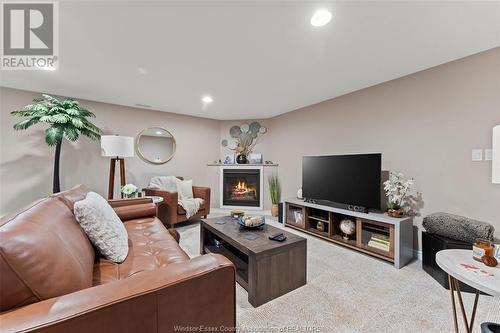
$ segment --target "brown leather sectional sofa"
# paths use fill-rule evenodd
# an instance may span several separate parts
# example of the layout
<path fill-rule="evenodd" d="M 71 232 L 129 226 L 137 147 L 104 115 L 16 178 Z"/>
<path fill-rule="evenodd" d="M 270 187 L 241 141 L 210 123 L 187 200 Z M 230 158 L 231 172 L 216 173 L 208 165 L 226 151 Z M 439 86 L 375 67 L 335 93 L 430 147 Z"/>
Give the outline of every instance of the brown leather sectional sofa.
<path fill-rule="evenodd" d="M 224 257 L 217 255 L 205 255 L 190 259 L 155 216 L 155 205 L 148 199 L 132 199 L 109 201 L 124 223 L 129 237 L 129 255 L 123 263 L 117 264 L 96 256 L 93 247 L 75 219 L 72 211 L 74 202 L 83 199 L 88 190 L 83 186 L 78 186 L 71 190 L 38 200 L 27 207 L 0 220 L 0 332 L 165 332 L 206 330 L 227 331 L 235 327 L 235 267 Z"/>

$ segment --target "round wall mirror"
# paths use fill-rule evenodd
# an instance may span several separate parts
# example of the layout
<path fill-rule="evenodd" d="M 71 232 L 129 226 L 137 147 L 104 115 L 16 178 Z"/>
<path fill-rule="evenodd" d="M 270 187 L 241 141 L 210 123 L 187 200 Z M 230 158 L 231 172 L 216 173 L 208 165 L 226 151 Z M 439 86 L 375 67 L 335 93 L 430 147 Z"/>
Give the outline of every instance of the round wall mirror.
<path fill-rule="evenodd" d="M 174 156 L 176 148 L 176 141 L 172 134 L 166 129 L 159 127 L 149 127 L 144 129 L 137 135 L 135 143 L 137 154 L 144 162 L 155 164 L 163 164 L 169 161 Z"/>

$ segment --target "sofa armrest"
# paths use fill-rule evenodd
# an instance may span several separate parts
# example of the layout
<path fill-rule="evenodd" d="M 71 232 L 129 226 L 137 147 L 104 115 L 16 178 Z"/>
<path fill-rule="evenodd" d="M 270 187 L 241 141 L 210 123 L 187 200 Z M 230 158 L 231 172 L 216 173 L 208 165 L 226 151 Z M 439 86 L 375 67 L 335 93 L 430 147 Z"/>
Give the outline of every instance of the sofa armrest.
<path fill-rule="evenodd" d="M 201 187 L 193 186 L 193 196 L 196 198 L 202 198 L 205 202 L 205 207 L 206 211 L 204 215 L 208 215 L 210 212 L 210 203 L 211 189 L 208 187 Z"/>
<path fill-rule="evenodd" d="M 171 192 L 163 190 L 157 189 L 146 188 L 142 190 L 149 196 L 158 196 L 163 198 L 163 202 L 158 205 L 157 217 L 161 220 L 163 224 L 173 224 L 177 222 L 177 214 L 178 196 L 178 192 Z"/>
<path fill-rule="evenodd" d="M 108 200 L 108 202 L 112 208 L 127 206 L 136 205 L 148 203 L 152 203 L 154 201 L 150 198 L 127 198 L 125 199 L 114 199 Z"/>
<path fill-rule="evenodd" d="M 134 219 L 150 217 L 155 217 L 157 209 L 155 204 L 151 203 L 143 203 L 145 204 L 127 205 L 114 208 L 114 210 L 120 219 L 123 221 Z"/>
<path fill-rule="evenodd" d="M 164 268 L 137 274 L 123 280 L 89 288 L 73 293 L 35 303 L 0 314 L 1 330 L 3 332 L 124 332 L 171 332 L 178 331 L 177 327 L 215 327 L 216 331 L 229 330 L 235 327 L 235 272 L 233 264 L 223 256 L 211 254 L 198 257 L 186 262 L 171 264 Z"/>

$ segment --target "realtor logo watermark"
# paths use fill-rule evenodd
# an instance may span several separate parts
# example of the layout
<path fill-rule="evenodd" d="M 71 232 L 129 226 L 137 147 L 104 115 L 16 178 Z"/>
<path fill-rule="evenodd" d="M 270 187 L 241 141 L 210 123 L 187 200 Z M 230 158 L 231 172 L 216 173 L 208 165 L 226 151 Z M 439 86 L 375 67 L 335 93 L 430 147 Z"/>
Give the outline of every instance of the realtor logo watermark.
<path fill-rule="evenodd" d="M 2 22 L 2 46 L 0 68 L 3 70 L 52 70 L 57 68 L 58 64 L 58 2 L 35 2 L 2 2 L 1 5 L 2 10 L 1 14 Z"/>

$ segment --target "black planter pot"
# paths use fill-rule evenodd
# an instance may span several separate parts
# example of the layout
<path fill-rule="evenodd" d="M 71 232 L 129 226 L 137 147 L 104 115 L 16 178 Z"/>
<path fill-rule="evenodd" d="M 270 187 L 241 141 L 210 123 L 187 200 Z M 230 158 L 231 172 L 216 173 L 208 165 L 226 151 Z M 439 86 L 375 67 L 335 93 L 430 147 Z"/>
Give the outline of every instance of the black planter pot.
<path fill-rule="evenodd" d="M 236 159 L 236 162 L 239 164 L 246 164 L 247 162 L 247 160 L 246 155 L 242 154 L 239 154 Z"/>

